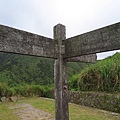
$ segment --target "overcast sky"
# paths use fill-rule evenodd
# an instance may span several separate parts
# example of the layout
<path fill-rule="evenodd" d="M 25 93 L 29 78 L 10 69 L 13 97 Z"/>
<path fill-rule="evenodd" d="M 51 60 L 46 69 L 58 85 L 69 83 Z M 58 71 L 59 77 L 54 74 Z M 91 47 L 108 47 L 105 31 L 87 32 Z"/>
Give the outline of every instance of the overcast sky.
<path fill-rule="evenodd" d="M 67 38 L 87 32 L 93 30 L 115 23 L 120 22 L 120 0 L 0 0 L 0 24 L 10 26 L 15 28 L 20 29 L 34 33 L 36 33 L 40 35 L 48 37 L 53 38 L 53 28 L 56 24 L 60 23 L 66 26 Z M 103 58 L 107 56 L 105 55 L 111 55 L 115 53 L 115 51 L 110 53 L 104 54 L 100 54 L 98 55 L 98 59 L 102 59 Z"/>

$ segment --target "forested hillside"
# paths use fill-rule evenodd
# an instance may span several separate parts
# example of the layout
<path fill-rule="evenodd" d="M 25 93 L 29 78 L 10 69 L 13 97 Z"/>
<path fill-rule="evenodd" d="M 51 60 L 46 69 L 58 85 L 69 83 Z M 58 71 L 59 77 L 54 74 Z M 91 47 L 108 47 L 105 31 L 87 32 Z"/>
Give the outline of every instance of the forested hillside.
<path fill-rule="evenodd" d="M 32 56 L 28 56 L 15 54 L 7 53 L 0 53 L 0 82 L 4 82 L 8 84 L 7 85 L 11 87 L 16 86 L 19 84 L 23 85 L 28 84 L 50 85 L 54 83 L 54 60 L 50 59 L 43 58 Z M 71 78 L 74 74 L 78 74 L 84 67 L 88 65 L 89 64 L 81 63 L 77 63 L 71 62 L 73 63 L 68 63 L 68 78 Z"/>
<path fill-rule="evenodd" d="M 0 96 L 10 96 L 18 94 L 24 96 L 38 95 L 41 91 L 42 96 L 46 96 L 48 97 L 50 95 L 49 92 L 54 89 L 53 82 L 54 84 L 54 62 L 52 59 L 40 58 L 41 57 L 28 56 L 20 55 L 16 54 L 0 53 Z M 103 60 L 98 61 L 95 63 L 91 65 L 92 64 L 80 63 L 72 62 L 67 64 L 68 72 L 68 76 L 69 90 L 91 91 L 95 91 L 115 93 L 120 92 L 120 53 L 116 53 L 116 54 Z M 28 94 L 31 93 L 30 95 Z"/>

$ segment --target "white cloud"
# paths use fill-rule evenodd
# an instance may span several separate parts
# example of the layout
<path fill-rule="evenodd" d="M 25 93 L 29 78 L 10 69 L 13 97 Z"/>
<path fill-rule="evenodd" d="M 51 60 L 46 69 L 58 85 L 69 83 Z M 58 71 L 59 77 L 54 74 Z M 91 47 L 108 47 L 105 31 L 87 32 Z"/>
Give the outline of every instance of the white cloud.
<path fill-rule="evenodd" d="M 100 53 L 97 54 L 97 59 L 99 60 L 109 57 L 107 56 L 112 56 L 113 55 L 117 52 L 120 52 L 120 50 L 114 50 L 116 51 L 112 51 Z"/>

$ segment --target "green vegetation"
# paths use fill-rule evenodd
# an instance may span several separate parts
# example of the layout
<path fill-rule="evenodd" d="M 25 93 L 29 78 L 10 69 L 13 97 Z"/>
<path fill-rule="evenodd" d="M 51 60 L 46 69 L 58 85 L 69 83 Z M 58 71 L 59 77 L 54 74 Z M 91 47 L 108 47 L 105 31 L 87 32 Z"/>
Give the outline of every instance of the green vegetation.
<path fill-rule="evenodd" d="M 79 74 L 84 68 L 89 66 L 91 63 L 87 63 L 75 62 L 69 62 L 67 63 L 68 75 L 68 80 L 74 75 Z"/>
<path fill-rule="evenodd" d="M 13 114 L 13 110 L 10 110 L 6 104 L 4 103 L 5 104 L 0 104 L 0 120 L 19 120 L 19 118 Z"/>
<path fill-rule="evenodd" d="M 17 101 L 19 102 L 13 103 L 4 103 L 1 105 L 0 106 L 0 119 L 3 120 L 18 120 L 18 117 L 14 114 L 11 113 L 15 111 L 15 109 L 9 109 L 8 106 L 12 106 L 13 105 L 22 103 L 26 103 L 30 104 L 36 108 L 43 110 L 47 112 L 48 112 L 53 115 L 54 118 L 55 114 L 55 111 L 54 102 L 55 101 L 41 98 L 36 98 L 36 97 L 34 98 L 24 99 Z M 70 120 L 118 120 L 120 119 L 120 115 L 117 116 L 113 115 L 109 112 L 104 111 L 97 109 L 90 108 L 78 105 L 73 104 L 69 104 L 69 110 Z"/>
<path fill-rule="evenodd" d="M 79 91 L 79 89 L 80 91 L 78 82 L 79 74 L 76 74 L 74 75 L 70 78 L 68 82 L 69 86 L 69 90 L 74 91 Z"/>
<path fill-rule="evenodd" d="M 1 82 L 2 86 L 0 85 L 0 89 L 4 89 L 2 88 L 3 85 L 6 90 L 7 91 L 3 91 L 4 95 L 8 90 L 10 95 L 11 94 L 11 92 L 15 94 L 17 92 L 13 92 L 18 89 L 16 88 L 22 89 L 26 89 L 25 86 L 27 87 L 31 85 L 33 88 L 37 89 L 38 85 L 43 86 L 47 85 L 48 86 L 52 86 L 53 88 L 54 81 L 53 74 L 54 61 L 50 59 L 43 58 L 31 56 L 27 56 L 8 53 L 0 53 L 0 84 Z M 120 92 L 120 53 L 116 53 L 116 54 L 103 60 L 99 61 L 97 61 L 97 63 L 90 65 L 91 64 L 80 63 L 74 62 L 68 63 L 68 74 L 69 90 L 92 91 L 108 92 L 112 93 L 116 92 Z M 10 87 L 9 91 L 7 87 L 8 86 Z M 3 84 L 3 83 L 7 83 L 5 84 Z M 34 86 L 37 85 L 36 87 Z"/>
<path fill-rule="evenodd" d="M 47 59 L 38 57 L 28 56 L 6 53 L 0 53 L 0 97 L 4 96 L 8 97 L 16 95 L 20 96 L 29 97 L 40 96 L 50 98 L 51 96 L 51 92 L 53 92 L 54 88 L 53 74 L 54 70 L 53 69 L 54 61 L 50 59 Z M 97 61 L 97 63 L 91 65 L 83 63 L 75 63 L 77 62 L 68 63 L 68 76 L 69 90 L 92 91 L 108 92 L 113 93 L 119 93 L 120 91 L 120 53 L 116 53 L 116 54 L 103 60 L 99 61 Z M 115 117 L 111 113 L 103 112 L 99 110 L 91 108 L 84 107 L 72 104 L 69 104 L 70 108 L 69 110 L 70 116 L 70 120 L 119 120 L 120 116 Z M 8 109 L 9 104 L 16 104 L 25 102 L 30 104 L 37 108 L 41 109 L 50 113 L 54 116 L 54 112 L 55 110 L 54 105 L 54 101 L 41 99 L 39 98 L 31 98 L 27 99 L 21 100 L 16 103 L 4 103 L 0 104 L 0 120 L 16 120 L 19 118 L 12 114 L 13 110 Z"/>
<path fill-rule="evenodd" d="M 52 94 L 50 94 L 54 91 L 54 87 L 52 86 L 47 86 L 33 85 L 28 85 L 22 86 L 20 85 L 16 87 L 13 87 L 11 88 L 4 83 L 0 83 L 0 97 L 4 96 L 9 97 L 14 96 L 14 95 L 27 97 L 40 96 L 50 98 Z"/>
<path fill-rule="evenodd" d="M 11 96 L 16 95 L 29 97 L 30 96 L 37 96 L 41 94 L 41 96 L 47 97 L 51 97 L 50 96 L 49 92 L 54 89 L 54 77 L 53 73 L 54 71 L 54 61 L 51 59 L 42 58 L 33 56 L 28 56 L 15 54 L 7 53 L 0 53 L 0 97 L 3 96 Z M 67 64 L 68 68 L 68 78 L 70 79 L 74 74 L 78 74 L 84 67 L 84 66 L 88 66 L 90 64 L 80 63 L 76 63 L 72 62 Z M 72 90 L 72 87 L 71 88 Z"/>
<path fill-rule="evenodd" d="M 53 86 L 54 82 L 53 78 L 54 66 L 54 61 L 50 59 L 43 58 L 32 56 L 19 55 L 15 54 L 7 53 L 0 53 L 0 82 L 4 87 L 6 89 L 8 85 L 11 89 L 10 91 L 13 91 L 18 89 L 14 87 L 17 87 L 21 89 L 26 89 L 25 86 L 32 85 L 35 87 L 35 85 L 46 86 L 45 85 L 49 86 Z M 69 90 L 91 91 L 110 92 L 114 93 L 115 92 L 120 92 L 120 53 L 116 53 L 116 54 L 103 60 L 99 61 L 97 61 L 97 63 L 91 65 L 89 64 L 73 62 L 67 64 L 68 68 L 68 74 Z M 4 85 L 3 83 L 7 83 L 5 84 Z M 6 90 L 7 91 L 9 91 L 10 90 Z"/>
<path fill-rule="evenodd" d="M 4 82 L 8 84 L 8 86 L 13 87 L 13 86 L 29 84 L 46 85 L 46 84 L 48 85 L 53 84 L 53 60 L 49 59 L 42 58 L 42 59 L 38 57 L 28 56 L 21 55 L 8 53 L 1 53 L 0 56 L 0 82 Z"/>
<path fill-rule="evenodd" d="M 99 61 L 95 64 L 89 66 L 82 70 L 82 71 L 79 75 L 78 77 L 79 81 L 79 89 L 82 91 L 98 91 L 114 93 L 116 92 L 120 92 L 120 53 L 117 53 L 111 57 L 109 57 L 103 60 Z M 76 84 L 78 84 L 77 82 Z"/>
<path fill-rule="evenodd" d="M 11 87 L 12 87 L 20 85 L 32 84 L 37 85 L 50 85 L 54 83 L 54 60 L 50 59 L 43 58 L 32 56 L 21 55 L 8 53 L 0 53 L 0 82 L 8 83 L 6 84 Z M 68 63 L 68 78 L 70 78 L 73 76 L 71 75 L 78 74 L 84 67 L 85 66 L 89 64 L 81 63 L 77 63 L 71 62 L 73 63 Z"/>

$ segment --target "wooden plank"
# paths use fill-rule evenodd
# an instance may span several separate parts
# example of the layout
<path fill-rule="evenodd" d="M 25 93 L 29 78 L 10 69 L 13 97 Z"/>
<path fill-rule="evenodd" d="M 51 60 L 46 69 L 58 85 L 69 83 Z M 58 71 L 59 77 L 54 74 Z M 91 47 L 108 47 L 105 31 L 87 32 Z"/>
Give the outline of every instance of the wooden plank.
<path fill-rule="evenodd" d="M 78 56 L 84 55 L 97 53 L 109 51 L 116 50 L 120 49 L 120 23 L 118 23 L 105 27 L 101 28 L 87 33 L 83 34 L 70 38 L 66 39 L 68 40 L 63 40 L 65 45 L 65 52 L 66 52 L 64 56 L 64 58 L 68 58 Z"/>
<path fill-rule="evenodd" d="M 91 63 L 95 63 L 97 60 L 97 55 L 95 54 L 91 54 L 89 55 L 85 55 L 77 57 L 67 58 L 67 62 L 84 62 L 87 63 L 85 62 Z"/>
<path fill-rule="evenodd" d="M 68 92 L 67 75 L 67 68 L 66 64 L 67 62 L 63 58 L 64 51 L 62 50 L 63 48 L 62 44 L 62 40 L 66 38 L 65 30 L 65 26 L 64 26 L 60 24 L 59 24 L 54 27 L 54 38 L 56 49 L 57 59 L 55 59 L 54 68 L 54 74 L 55 90 L 55 107 L 56 109 L 55 120 L 69 120 L 68 102 Z"/>
<path fill-rule="evenodd" d="M 14 53 L 25 54 L 39 56 L 43 57 L 54 58 L 54 41 L 52 39 L 38 35 L 27 32 L 20 30 L 19 30 L 9 27 L 1 25 L 0 26 L 0 51 L 3 52 L 10 52 Z"/>

